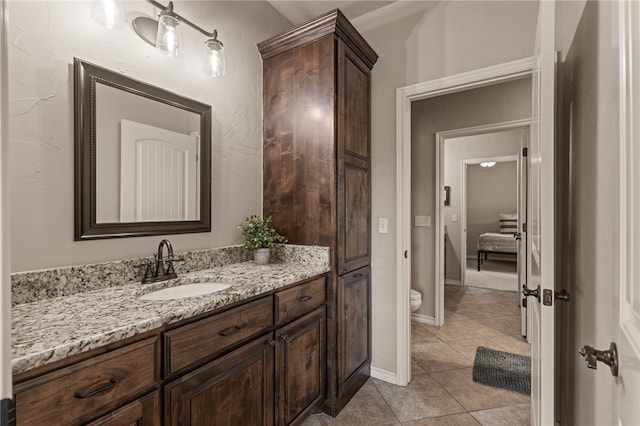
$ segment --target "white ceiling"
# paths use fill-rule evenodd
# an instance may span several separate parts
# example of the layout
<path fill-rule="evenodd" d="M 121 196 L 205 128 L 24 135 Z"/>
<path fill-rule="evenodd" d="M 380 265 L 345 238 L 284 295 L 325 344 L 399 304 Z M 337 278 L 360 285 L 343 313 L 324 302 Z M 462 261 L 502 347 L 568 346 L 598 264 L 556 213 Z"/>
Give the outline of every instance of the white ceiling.
<path fill-rule="evenodd" d="M 397 1 L 397 0 L 388 1 L 380 0 L 348 0 L 350 1 L 326 0 L 267 0 L 271 5 L 290 21 L 295 25 L 299 25 L 333 9 L 339 8 L 349 20 L 353 20 Z"/>

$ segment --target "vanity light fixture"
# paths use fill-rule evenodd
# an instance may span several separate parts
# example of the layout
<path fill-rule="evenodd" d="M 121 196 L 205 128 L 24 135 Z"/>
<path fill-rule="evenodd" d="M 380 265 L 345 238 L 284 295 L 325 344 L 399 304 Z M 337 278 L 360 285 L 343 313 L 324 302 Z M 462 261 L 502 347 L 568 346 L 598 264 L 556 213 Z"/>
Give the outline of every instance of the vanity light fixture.
<path fill-rule="evenodd" d="M 495 161 L 492 161 L 488 162 L 484 162 L 480 163 L 480 166 L 484 168 L 488 168 L 492 167 L 496 165 L 496 163 Z"/>
<path fill-rule="evenodd" d="M 185 23 L 209 38 L 204 42 L 206 46 L 203 66 L 203 71 L 213 77 L 223 76 L 226 70 L 223 43 L 217 37 L 217 30 L 208 32 L 194 23 L 175 12 L 172 0 L 166 7 L 154 0 L 146 0 L 161 10 L 157 21 L 143 16 L 135 18 L 132 22 L 132 26 L 135 32 L 145 41 L 169 56 L 180 56 L 183 46 L 181 32 L 181 24 Z"/>

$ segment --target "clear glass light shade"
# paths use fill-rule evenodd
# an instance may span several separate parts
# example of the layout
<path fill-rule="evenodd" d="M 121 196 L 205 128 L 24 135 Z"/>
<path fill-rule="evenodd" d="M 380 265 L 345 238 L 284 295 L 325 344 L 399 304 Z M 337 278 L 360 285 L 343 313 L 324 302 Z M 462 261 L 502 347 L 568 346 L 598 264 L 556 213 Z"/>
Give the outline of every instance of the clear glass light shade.
<path fill-rule="evenodd" d="M 225 75 L 226 68 L 223 44 L 216 40 L 211 39 L 205 42 L 207 47 L 203 64 L 203 71 L 208 75 L 212 77 L 220 77 Z"/>
<path fill-rule="evenodd" d="M 92 19 L 108 29 L 121 29 L 127 26 L 126 16 L 126 12 L 123 6 L 114 0 L 95 0 L 92 5 L 92 9 L 91 13 Z"/>
<path fill-rule="evenodd" d="M 182 46 L 182 36 L 180 23 L 178 19 L 170 15 L 160 15 L 158 21 L 158 25 L 156 41 L 156 48 L 169 56 L 178 56 L 181 54 Z"/>

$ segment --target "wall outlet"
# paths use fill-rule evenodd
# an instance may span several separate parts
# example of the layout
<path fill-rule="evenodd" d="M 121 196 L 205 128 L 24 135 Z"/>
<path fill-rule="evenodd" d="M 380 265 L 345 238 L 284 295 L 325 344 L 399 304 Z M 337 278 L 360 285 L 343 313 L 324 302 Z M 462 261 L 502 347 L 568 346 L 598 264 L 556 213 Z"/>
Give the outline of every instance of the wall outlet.
<path fill-rule="evenodd" d="M 384 234 L 388 233 L 388 218 L 379 218 L 379 223 L 378 232 L 380 233 L 384 233 Z"/>
<path fill-rule="evenodd" d="M 452 222 L 457 222 L 458 220 L 458 216 L 457 214 L 453 214 L 452 217 Z"/>
<path fill-rule="evenodd" d="M 414 223 L 415 227 L 430 227 L 430 216 L 415 216 Z"/>

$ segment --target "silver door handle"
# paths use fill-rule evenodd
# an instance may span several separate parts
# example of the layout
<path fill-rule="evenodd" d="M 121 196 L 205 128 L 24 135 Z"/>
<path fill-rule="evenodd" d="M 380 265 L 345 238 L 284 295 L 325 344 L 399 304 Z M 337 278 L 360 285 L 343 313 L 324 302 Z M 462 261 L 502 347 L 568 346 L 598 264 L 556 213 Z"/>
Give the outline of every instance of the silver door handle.
<path fill-rule="evenodd" d="M 587 363 L 587 367 L 591 369 L 597 369 L 597 362 L 599 361 L 609 366 L 612 374 L 614 377 L 618 377 L 618 358 L 617 347 L 615 343 L 611 341 L 609 350 L 598 350 L 590 346 L 586 345 L 580 349 L 579 354 L 584 357 L 584 358 Z"/>

